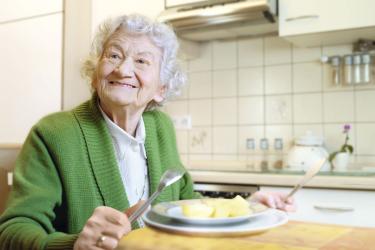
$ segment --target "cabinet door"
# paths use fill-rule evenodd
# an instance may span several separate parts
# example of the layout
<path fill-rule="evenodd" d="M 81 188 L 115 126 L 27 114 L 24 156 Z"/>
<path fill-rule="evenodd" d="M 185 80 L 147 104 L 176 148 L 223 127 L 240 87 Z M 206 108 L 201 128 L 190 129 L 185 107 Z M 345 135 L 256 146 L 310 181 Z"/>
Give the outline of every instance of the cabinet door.
<path fill-rule="evenodd" d="M 61 12 L 54 14 L 6 23 L 0 24 L 0 35 L 1 39 L 0 46 L 1 55 L 0 60 L 0 71 L 1 75 L 0 94 L 0 118 L 1 116 L 0 143 L 22 143 L 30 129 L 39 119 L 49 113 L 59 111 L 61 106 L 62 42 L 62 23 L 63 15 Z"/>
<path fill-rule="evenodd" d="M 305 188 L 295 193 L 295 199 L 297 206 L 297 212 L 288 214 L 290 220 L 306 221 L 331 224 L 346 225 L 364 227 L 375 227 L 375 218 L 373 210 L 375 206 L 375 191 L 360 191 L 342 190 L 320 189 L 315 189 Z M 260 190 L 265 191 L 276 191 L 289 192 L 291 188 L 267 187 L 260 187 Z"/>
<path fill-rule="evenodd" d="M 321 32 L 370 27 L 371 26 L 375 26 L 375 17 L 374 13 L 375 5 L 375 1 L 369 0 L 363 0 L 359 1 L 355 0 L 302 0 L 280 0 L 279 5 L 279 23 L 280 21 L 279 32 L 280 36 L 286 36 Z"/>

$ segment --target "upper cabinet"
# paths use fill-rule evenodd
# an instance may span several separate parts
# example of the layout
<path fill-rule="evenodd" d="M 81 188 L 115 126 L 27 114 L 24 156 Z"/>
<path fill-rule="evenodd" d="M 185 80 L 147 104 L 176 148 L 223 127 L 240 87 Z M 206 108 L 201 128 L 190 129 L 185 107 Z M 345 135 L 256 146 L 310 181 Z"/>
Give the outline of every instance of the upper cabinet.
<path fill-rule="evenodd" d="M 375 1 L 369 0 L 332 0 L 328 1 L 324 0 L 279 0 L 279 35 L 297 45 L 304 46 L 310 46 L 327 45 L 345 43 L 352 43 L 360 38 L 369 39 L 375 39 L 375 17 L 374 13 L 375 5 Z"/>
<path fill-rule="evenodd" d="M 205 2 L 202 0 L 166 0 L 165 3 L 166 7 L 168 8 L 177 6 L 181 5 L 194 3 L 199 2 Z"/>

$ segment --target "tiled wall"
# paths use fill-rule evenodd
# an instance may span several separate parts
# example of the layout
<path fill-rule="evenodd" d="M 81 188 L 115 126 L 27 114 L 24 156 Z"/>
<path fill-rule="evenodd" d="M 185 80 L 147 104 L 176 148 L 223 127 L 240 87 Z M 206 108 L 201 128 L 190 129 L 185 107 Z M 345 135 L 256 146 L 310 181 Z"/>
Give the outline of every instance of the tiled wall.
<path fill-rule="evenodd" d="M 274 138 L 282 138 L 284 143 L 284 157 L 293 144 L 294 138 L 309 130 L 315 134 L 324 136 L 326 149 L 330 152 L 337 150 L 344 140 L 342 129 L 343 124 L 351 124 L 350 141 L 355 151 L 352 162 L 366 165 L 375 162 L 375 84 L 356 86 L 332 86 L 332 76 L 329 65 L 323 65 L 320 61 L 321 55 L 344 55 L 352 52 L 352 45 L 309 48 L 294 48 L 289 42 L 277 37 L 222 41 L 215 41 L 201 45 L 201 56 L 184 64 L 189 76 L 189 83 L 180 97 L 166 105 L 165 109 L 172 117 L 190 114 L 192 119 L 192 130 L 177 129 L 177 137 L 179 150 L 186 165 L 192 169 L 195 161 L 210 161 L 214 163 L 200 168 L 215 168 L 215 163 L 221 160 L 234 161 L 244 160 L 247 156 L 246 138 L 255 138 L 257 152 L 259 149 L 259 140 L 264 137 L 269 139 L 272 149 Z"/>

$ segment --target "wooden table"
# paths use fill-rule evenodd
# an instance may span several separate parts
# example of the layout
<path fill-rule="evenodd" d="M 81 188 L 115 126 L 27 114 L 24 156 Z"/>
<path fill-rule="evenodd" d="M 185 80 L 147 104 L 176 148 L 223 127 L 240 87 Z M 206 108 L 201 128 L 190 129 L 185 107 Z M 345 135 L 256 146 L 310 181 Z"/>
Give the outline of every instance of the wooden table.
<path fill-rule="evenodd" d="M 219 238 L 207 237 L 188 236 L 168 233 L 147 227 L 142 229 L 136 230 L 124 237 L 120 242 L 118 250 L 246 250 L 338 250 L 375 250 L 375 228 L 365 228 L 341 226 L 302 222 L 290 221 L 288 223 L 277 228 L 272 229 L 261 234 L 238 237 Z"/>

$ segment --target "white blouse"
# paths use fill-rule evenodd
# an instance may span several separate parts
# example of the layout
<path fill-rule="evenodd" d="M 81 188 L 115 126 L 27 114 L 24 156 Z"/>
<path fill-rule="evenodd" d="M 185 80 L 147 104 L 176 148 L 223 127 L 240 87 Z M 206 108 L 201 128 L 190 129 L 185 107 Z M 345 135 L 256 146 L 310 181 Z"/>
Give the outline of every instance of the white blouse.
<path fill-rule="evenodd" d="M 147 199 L 149 195 L 149 189 L 147 165 L 147 158 L 144 144 L 146 136 L 144 122 L 142 116 L 137 126 L 135 138 L 129 134 L 113 122 L 104 112 L 101 108 L 100 108 L 112 138 L 118 164 L 123 184 L 130 206 L 132 206 L 142 199 L 143 200 Z"/>

